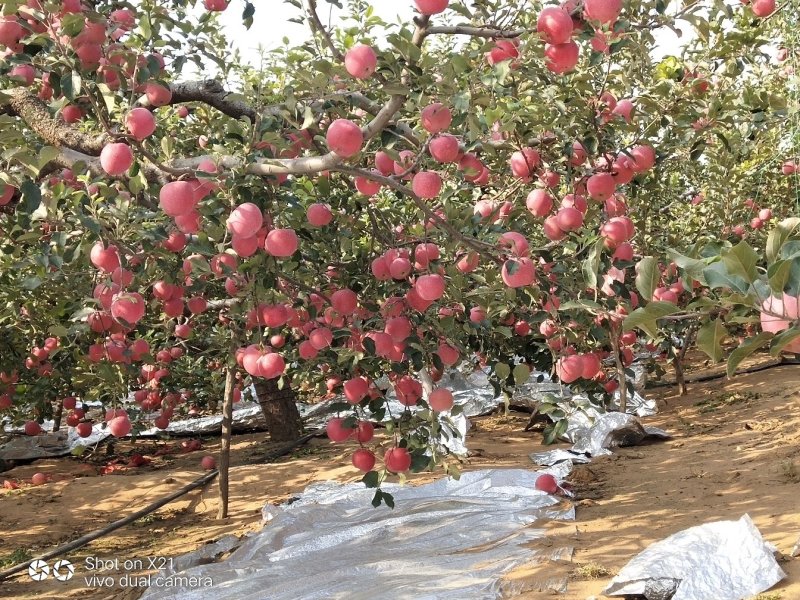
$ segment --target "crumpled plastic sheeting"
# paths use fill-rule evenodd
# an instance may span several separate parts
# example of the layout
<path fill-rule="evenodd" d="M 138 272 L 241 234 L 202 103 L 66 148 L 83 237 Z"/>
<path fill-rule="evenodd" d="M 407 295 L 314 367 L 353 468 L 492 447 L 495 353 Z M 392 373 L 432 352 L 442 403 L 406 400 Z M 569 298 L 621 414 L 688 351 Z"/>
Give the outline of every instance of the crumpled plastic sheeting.
<path fill-rule="evenodd" d="M 544 537 L 544 531 L 529 526 L 542 519 L 574 520 L 574 508 L 562 509 L 558 498 L 534 490 L 535 481 L 542 473 L 516 469 L 467 472 L 457 481 L 448 478 L 417 487 L 388 485 L 384 489 L 394 494 L 397 504 L 393 511 L 384 506 L 374 510 L 368 505 L 375 491 L 364 488 L 363 484 L 340 484 L 325 482 L 310 486 L 298 500 L 277 510 L 272 522 L 259 533 L 252 535 L 222 563 L 197 566 L 181 572 L 180 576 L 212 577 L 214 586 L 207 589 L 178 589 L 149 588 L 142 600 L 236 600 L 267 597 L 271 600 L 323 599 L 374 600 L 405 598 L 428 600 L 497 599 L 501 594 L 501 574 L 538 557 L 528 543 Z"/>
<path fill-rule="evenodd" d="M 648 600 L 738 600 L 756 595 L 770 588 L 786 576 L 776 561 L 771 547 L 763 539 L 759 531 L 747 514 L 737 521 L 720 521 L 689 528 L 652 545 L 631 560 L 610 583 L 604 591 L 607 596 L 642 596 Z"/>
<path fill-rule="evenodd" d="M 586 413 L 577 413 L 586 424 L 573 427 L 567 431 L 575 444 L 569 449 L 558 449 L 529 454 L 533 462 L 540 465 L 555 465 L 565 460 L 576 464 L 590 462 L 590 457 L 610 455 L 612 448 L 638 445 L 648 437 L 667 439 L 671 437 L 666 431 L 655 427 L 644 426 L 635 415 L 613 412 L 596 415 L 592 423 L 585 417 Z M 571 426 L 580 419 L 570 420 Z"/>
<path fill-rule="evenodd" d="M 243 540 L 233 535 L 227 535 L 214 542 L 203 546 L 197 550 L 174 558 L 166 564 L 169 565 L 161 571 L 167 576 L 171 576 L 181 571 L 194 567 L 215 562 L 220 555 L 230 552 L 241 544 Z"/>
<path fill-rule="evenodd" d="M 613 412 L 600 415 L 588 429 L 574 431 L 575 441 L 572 451 L 580 454 L 584 453 L 593 456 L 611 455 L 612 448 L 638 445 L 647 437 L 653 436 L 665 439 L 671 437 L 667 432 L 655 427 L 644 427 L 636 416 L 624 413 Z"/>
<path fill-rule="evenodd" d="M 66 427 L 56 432 L 52 432 L 53 420 L 43 423 L 42 428 L 46 433 L 34 436 L 16 436 L 0 448 L 0 460 L 28 460 L 64 456 L 71 453 L 74 449 L 80 446 L 91 446 L 107 438 L 111 434 L 99 424 L 94 425 L 90 436 L 82 439 L 74 428 Z"/>

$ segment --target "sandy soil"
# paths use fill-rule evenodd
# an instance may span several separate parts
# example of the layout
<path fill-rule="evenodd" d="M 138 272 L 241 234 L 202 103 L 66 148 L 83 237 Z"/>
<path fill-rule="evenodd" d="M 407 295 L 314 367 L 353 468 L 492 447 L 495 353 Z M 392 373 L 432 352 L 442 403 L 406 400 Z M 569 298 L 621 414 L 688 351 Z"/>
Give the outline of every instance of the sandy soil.
<path fill-rule="evenodd" d="M 613 574 L 645 546 L 684 528 L 720 519 L 737 519 L 748 512 L 764 535 L 787 556 L 781 564 L 789 577 L 768 596 L 769 600 L 800 598 L 800 560 L 787 557 L 800 532 L 800 407 L 799 366 L 786 366 L 735 378 L 691 385 L 688 397 L 676 398 L 672 387 L 653 390 L 663 410 L 647 422 L 669 430 L 675 437 L 667 442 L 618 450 L 615 455 L 576 469 L 572 479 L 577 493 L 576 522 L 544 524 L 550 533 L 545 543 L 551 549 L 574 547 L 573 561 L 545 562 L 516 569 L 507 576 L 508 597 L 537 599 L 554 598 L 545 582 L 569 576 L 568 592 L 557 597 L 567 600 L 582 600 L 600 593 Z M 95 558 L 143 561 L 138 573 L 147 572 L 148 558 L 182 554 L 229 533 L 239 535 L 261 528 L 261 509 L 265 502 L 283 502 L 314 480 L 356 481 L 359 477 L 342 448 L 319 438 L 274 464 L 253 464 L 272 449 L 259 433 L 234 438 L 230 518 L 217 521 L 216 486 L 196 491 L 123 529 L 67 555 L 79 568 L 73 580 L 32 582 L 26 573 L 0 584 L 0 598 L 30 598 L 134 599 L 141 593 L 134 588 L 86 588 L 85 560 Z M 117 444 L 114 455 L 38 461 L 0 474 L 0 479 L 29 480 L 34 471 L 51 475 L 51 482 L 38 487 L 24 485 L 18 490 L 0 490 L 0 561 L 34 555 L 84 534 L 132 512 L 177 489 L 201 475 L 200 458 L 219 449 L 215 440 L 205 439 L 203 450 L 157 455 L 154 443 Z M 477 419 L 468 444 L 474 454 L 465 469 L 500 467 L 531 468 L 528 453 L 541 450 L 539 433 L 523 431 L 529 415 L 514 413 Z M 109 461 L 135 451 L 153 459 L 152 465 L 100 474 Z M 107 574 L 119 575 L 125 570 L 112 568 Z"/>

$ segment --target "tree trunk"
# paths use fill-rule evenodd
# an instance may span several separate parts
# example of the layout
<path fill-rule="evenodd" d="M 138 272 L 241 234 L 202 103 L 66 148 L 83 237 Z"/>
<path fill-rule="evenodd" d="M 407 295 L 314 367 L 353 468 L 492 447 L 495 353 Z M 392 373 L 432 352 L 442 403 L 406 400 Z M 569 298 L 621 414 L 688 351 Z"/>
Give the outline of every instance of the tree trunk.
<path fill-rule="evenodd" d="M 285 442 L 294 441 L 302 435 L 303 429 L 303 423 L 296 404 L 296 396 L 288 381 L 284 380 L 283 390 L 278 388 L 278 379 L 254 378 L 254 384 L 258 400 L 267 425 L 271 441 L 276 442 Z"/>
<path fill-rule="evenodd" d="M 234 369 L 228 367 L 226 371 L 225 389 L 223 403 L 223 412 L 220 455 L 219 466 L 219 493 L 220 503 L 217 516 L 218 519 L 228 518 L 229 492 L 229 480 L 230 448 L 232 429 L 233 395 L 233 391 Z"/>
<path fill-rule="evenodd" d="M 682 345 L 675 357 L 674 364 L 676 372 L 676 382 L 678 386 L 679 396 L 685 396 L 688 391 L 685 376 L 684 362 L 687 351 L 690 345 L 694 344 L 694 338 L 696 331 L 695 327 L 690 327 L 686 333 L 682 342 Z"/>
<path fill-rule="evenodd" d="M 53 417 L 54 422 L 52 431 L 55 432 L 59 431 L 61 423 L 63 412 L 63 399 L 59 399 L 57 402 Z"/>
<path fill-rule="evenodd" d="M 620 338 L 620 331 L 618 327 L 612 327 L 610 332 L 611 334 L 611 341 L 619 386 L 619 393 L 620 397 L 619 408 L 619 412 L 626 413 L 627 409 L 628 390 L 627 387 L 627 378 L 624 371 L 624 367 L 620 353 L 620 348 L 619 344 Z"/>

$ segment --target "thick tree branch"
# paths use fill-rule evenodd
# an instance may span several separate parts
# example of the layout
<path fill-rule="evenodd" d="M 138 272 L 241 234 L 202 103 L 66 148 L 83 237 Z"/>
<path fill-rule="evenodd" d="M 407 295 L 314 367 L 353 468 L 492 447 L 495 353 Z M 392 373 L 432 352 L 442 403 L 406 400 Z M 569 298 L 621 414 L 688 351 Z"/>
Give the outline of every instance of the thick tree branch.
<path fill-rule="evenodd" d="M 22 87 L 4 91 L 0 98 L 0 102 L 5 101 L 10 110 L 6 113 L 20 117 L 46 144 L 59 148 L 68 148 L 92 155 L 99 155 L 103 147 L 112 140 L 109 135 L 103 134 L 95 135 L 84 133 L 75 128 L 52 116 L 46 104 L 35 95 Z"/>
<path fill-rule="evenodd" d="M 256 110 L 244 102 L 229 99 L 230 92 L 226 91 L 220 82 L 212 79 L 182 82 L 171 84 L 172 97 L 171 104 L 191 102 L 202 102 L 235 119 L 246 117 L 253 121 L 256 117 Z M 278 109 L 273 110 L 278 113 Z"/>
<path fill-rule="evenodd" d="M 494 39 L 510 39 L 517 38 L 531 31 L 527 29 L 519 29 L 509 30 L 492 27 L 479 27 L 464 25 L 457 25 L 455 26 L 433 26 L 428 29 L 428 35 L 464 35 L 474 37 L 480 37 Z"/>

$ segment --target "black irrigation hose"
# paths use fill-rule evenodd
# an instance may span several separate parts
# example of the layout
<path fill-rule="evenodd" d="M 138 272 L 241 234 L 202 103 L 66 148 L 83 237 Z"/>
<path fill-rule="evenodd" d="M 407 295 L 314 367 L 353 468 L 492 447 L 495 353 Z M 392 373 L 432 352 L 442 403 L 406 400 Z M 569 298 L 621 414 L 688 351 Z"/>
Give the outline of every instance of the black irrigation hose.
<path fill-rule="evenodd" d="M 177 499 L 193 490 L 210 483 L 220 472 L 215 469 L 169 495 L 154 502 L 140 510 L 128 516 L 118 520 L 102 528 L 33 558 L 25 563 L 21 563 L 0 572 L 0 581 L 27 569 L 32 561 L 40 560 L 45 561 L 84 546 L 97 539 L 127 525 Z M 278 448 L 269 453 L 256 463 L 267 463 L 282 457 L 298 447 L 303 445 L 313 438 L 321 434 L 321 430 L 316 430 Z"/>
<path fill-rule="evenodd" d="M 0 571 L 0 581 L 27 569 L 32 561 L 41 560 L 45 561 L 81 547 L 138 519 L 150 513 L 195 489 L 204 486 L 215 478 L 218 474 L 218 470 L 213 470 L 173 493 L 158 500 L 138 511 L 114 522 L 102 528 L 33 558 L 25 563 L 18 564 L 6 570 Z"/>
<path fill-rule="evenodd" d="M 778 367 L 787 366 L 795 366 L 800 365 L 800 361 L 792 360 L 781 360 L 777 362 L 773 362 L 762 365 L 755 366 L 750 368 L 735 372 L 734 375 L 750 374 Z M 724 371 L 719 373 L 706 375 L 685 379 L 685 383 L 700 383 L 725 378 L 728 374 Z M 676 386 L 678 382 L 655 382 L 645 386 L 645 389 L 668 387 Z"/>

